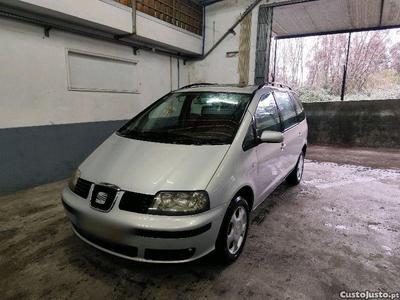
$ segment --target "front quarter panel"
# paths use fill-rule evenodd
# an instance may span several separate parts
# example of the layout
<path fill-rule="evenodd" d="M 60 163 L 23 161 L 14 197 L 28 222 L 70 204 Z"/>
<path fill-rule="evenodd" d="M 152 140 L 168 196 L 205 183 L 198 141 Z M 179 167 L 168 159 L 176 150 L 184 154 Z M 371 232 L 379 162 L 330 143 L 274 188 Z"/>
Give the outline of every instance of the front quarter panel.
<path fill-rule="evenodd" d="M 254 194 L 256 195 L 256 191 L 255 189 L 258 170 L 257 169 L 257 162 L 256 147 L 243 152 L 242 145 L 243 141 L 246 135 L 252 119 L 251 113 L 247 112 L 235 138 L 225 157 L 215 173 L 207 187 L 207 191 L 210 196 L 211 206 L 214 207 L 231 201 L 237 192 L 244 186 L 248 186 L 252 189 Z"/>

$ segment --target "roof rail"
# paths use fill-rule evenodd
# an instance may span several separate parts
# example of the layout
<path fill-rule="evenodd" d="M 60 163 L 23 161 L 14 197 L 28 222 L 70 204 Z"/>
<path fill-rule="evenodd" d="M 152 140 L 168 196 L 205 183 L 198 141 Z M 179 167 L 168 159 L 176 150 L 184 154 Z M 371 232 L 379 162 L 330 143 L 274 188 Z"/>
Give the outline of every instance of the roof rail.
<path fill-rule="evenodd" d="M 290 90 L 293 90 L 290 86 L 282 83 L 274 82 L 266 82 L 261 86 L 263 87 L 267 85 L 270 86 L 274 86 L 282 88 L 286 88 Z"/>
<path fill-rule="evenodd" d="M 215 83 L 193 83 L 195 84 L 190 84 L 185 86 L 178 89 L 179 90 L 185 89 L 198 86 L 198 87 L 201 86 L 207 86 L 218 85 Z"/>

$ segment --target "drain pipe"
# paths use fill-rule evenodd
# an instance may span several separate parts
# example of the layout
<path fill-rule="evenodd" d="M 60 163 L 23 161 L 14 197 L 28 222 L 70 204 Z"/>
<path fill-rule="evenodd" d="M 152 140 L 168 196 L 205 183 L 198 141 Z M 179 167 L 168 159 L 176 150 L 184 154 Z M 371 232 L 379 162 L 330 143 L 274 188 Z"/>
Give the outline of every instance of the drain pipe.
<path fill-rule="evenodd" d="M 245 10 L 241 16 L 227 31 L 210 49 L 207 53 L 204 54 L 204 51 L 202 56 L 189 59 L 191 61 L 199 61 L 203 60 L 222 42 L 229 34 L 233 34 L 236 35 L 236 32 L 234 30 L 251 11 L 259 4 L 264 0 L 257 0 L 252 4 Z M 272 7 L 276 7 L 289 5 L 308 2 L 319 1 L 317 0 L 284 0 L 276 2 L 269 3 L 270 1 L 271 0 L 266 0 L 267 4 L 265 4 L 265 6 Z M 209 2 L 204 5 L 209 5 L 223 0 L 218 0 L 210 2 Z M 204 33 L 203 35 L 203 40 L 204 38 Z M 204 12 L 203 17 L 205 14 Z M 205 22 L 202 23 L 205 24 Z M 203 46 L 204 48 L 204 43 Z"/>
<path fill-rule="evenodd" d="M 241 23 L 241 21 L 263 0 L 257 0 L 247 8 L 241 16 L 228 30 L 204 55 L 205 49 L 205 7 L 224 0 L 215 0 L 203 4 L 203 36 L 202 55 L 200 56 L 184 55 L 153 47 L 134 43 L 135 42 L 122 41 L 123 36 L 109 37 L 84 31 L 61 25 L 15 14 L 0 10 L 0 16 L 16 19 L 24 22 L 31 23 L 43 26 L 45 31 L 45 36 L 49 36 L 49 32 L 52 28 L 88 37 L 106 41 L 131 47 L 133 48 L 135 55 L 137 50 L 141 49 L 152 52 L 172 57 L 181 58 L 185 61 L 200 61 L 205 59 L 230 33 L 236 35 L 234 28 Z M 284 0 L 274 3 L 266 4 L 266 6 L 275 7 L 307 2 L 317 1 L 319 0 Z"/>
<path fill-rule="evenodd" d="M 203 6 L 203 27 L 202 25 L 203 29 L 202 34 L 203 34 L 202 39 L 202 56 L 204 56 L 205 48 L 205 30 L 206 14 L 206 6 Z"/>
<path fill-rule="evenodd" d="M 180 60 L 178 56 L 177 61 L 177 69 L 178 75 L 177 73 L 178 85 L 178 90 L 180 87 Z"/>
<path fill-rule="evenodd" d="M 198 57 L 190 60 L 194 61 L 199 61 L 203 60 L 226 38 L 229 34 L 233 34 L 236 35 L 235 31 L 234 30 L 249 13 L 263 0 L 257 0 L 247 8 L 241 16 L 227 31 L 204 55 L 205 30 L 205 8 L 204 8 L 203 19 L 203 52 L 201 57 Z M 206 7 L 204 6 L 210 5 L 223 0 L 216 0 L 204 4 L 203 6 Z"/>

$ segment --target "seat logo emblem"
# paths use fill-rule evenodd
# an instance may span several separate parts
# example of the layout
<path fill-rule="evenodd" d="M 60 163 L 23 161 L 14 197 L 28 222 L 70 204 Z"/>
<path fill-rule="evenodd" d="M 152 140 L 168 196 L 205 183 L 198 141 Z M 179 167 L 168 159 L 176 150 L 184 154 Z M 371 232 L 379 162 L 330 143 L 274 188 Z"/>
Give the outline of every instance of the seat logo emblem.
<path fill-rule="evenodd" d="M 97 195 L 95 202 L 101 205 L 105 204 L 106 200 L 107 200 L 108 194 L 104 192 L 99 192 Z"/>

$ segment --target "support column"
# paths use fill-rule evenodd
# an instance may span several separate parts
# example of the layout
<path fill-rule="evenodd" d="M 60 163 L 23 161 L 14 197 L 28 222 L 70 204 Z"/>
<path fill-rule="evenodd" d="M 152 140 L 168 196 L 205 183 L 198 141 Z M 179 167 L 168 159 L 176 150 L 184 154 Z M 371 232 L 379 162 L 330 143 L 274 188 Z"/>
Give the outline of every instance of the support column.
<path fill-rule="evenodd" d="M 256 53 L 255 74 L 255 78 L 254 80 L 256 85 L 260 85 L 264 83 L 269 80 L 269 66 L 271 46 L 272 28 L 273 12 L 273 8 L 271 7 L 260 6 L 259 10 L 258 19 L 257 38 Z"/>
<path fill-rule="evenodd" d="M 275 39 L 275 44 L 274 57 L 274 61 L 273 72 L 272 81 L 275 82 L 276 80 L 276 70 L 277 54 L 277 44 L 278 46 L 277 41 L 279 40 Z"/>
<path fill-rule="evenodd" d="M 351 39 L 351 33 L 350 31 L 348 38 L 348 44 L 347 48 L 346 61 L 344 67 L 343 79 L 342 84 L 341 97 L 341 101 L 345 100 L 344 99 L 346 86 L 347 73 L 348 65 L 349 55 Z"/>

